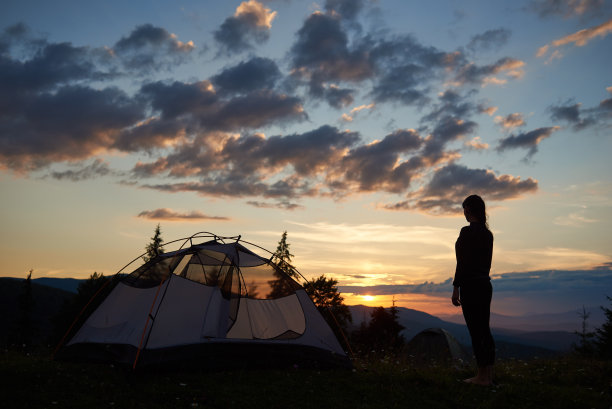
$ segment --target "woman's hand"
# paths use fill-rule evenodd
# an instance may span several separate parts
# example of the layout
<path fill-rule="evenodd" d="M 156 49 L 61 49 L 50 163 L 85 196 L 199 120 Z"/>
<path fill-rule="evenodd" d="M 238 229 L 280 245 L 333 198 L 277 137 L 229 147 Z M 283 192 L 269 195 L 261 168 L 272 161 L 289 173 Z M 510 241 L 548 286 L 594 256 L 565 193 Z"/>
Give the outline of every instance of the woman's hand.
<path fill-rule="evenodd" d="M 459 294 L 459 289 L 458 287 L 454 287 L 452 297 L 451 296 L 452 304 L 455 306 L 460 306 L 461 304 Z"/>

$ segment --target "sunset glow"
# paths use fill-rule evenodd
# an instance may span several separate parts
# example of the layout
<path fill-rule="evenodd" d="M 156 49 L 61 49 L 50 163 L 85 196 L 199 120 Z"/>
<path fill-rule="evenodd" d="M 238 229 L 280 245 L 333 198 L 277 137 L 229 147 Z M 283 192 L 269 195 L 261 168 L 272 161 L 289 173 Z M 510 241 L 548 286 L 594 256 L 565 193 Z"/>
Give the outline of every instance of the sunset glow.
<path fill-rule="evenodd" d="M 143 1 L 68 2 L 62 7 L 46 1 L 1 3 L 0 12 L 0 276 L 23 277 L 33 268 L 33 277 L 87 277 L 95 271 L 110 276 L 143 251 L 158 222 L 165 242 L 205 231 L 221 236 L 237 236 L 273 252 L 285 230 L 296 267 L 307 280 L 323 275 L 336 279 L 346 303 L 373 306 L 399 306 L 440 314 L 458 313 L 449 301 L 455 267 L 454 243 L 466 221 L 460 204 L 468 194 L 479 194 L 486 200 L 490 227 L 495 238 L 493 255 L 494 311 L 512 314 L 566 310 L 604 304 L 612 283 L 612 80 L 612 12 L 607 2 L 534 0 L 405 2 L 397 0 L 326 0 L 319 2 L 249 0 L 162 2 L 154 7 Z"/>

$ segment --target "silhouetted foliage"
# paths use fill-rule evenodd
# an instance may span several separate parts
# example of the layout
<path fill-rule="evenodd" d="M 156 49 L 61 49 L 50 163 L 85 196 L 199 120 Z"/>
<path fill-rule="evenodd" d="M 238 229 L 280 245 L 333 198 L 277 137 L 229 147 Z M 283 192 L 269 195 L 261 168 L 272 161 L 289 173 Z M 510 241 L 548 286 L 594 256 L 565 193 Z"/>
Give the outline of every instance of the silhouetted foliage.
<path fill-rule="evenodd" d="M 607 320 L 602 326 L 596 329 L 595 334 L 595 344 L 597 348 L 597 351 L 600 356 L 605 359 L 612 359 L 612 309 L 601 306 L 601 307 L 604 312 L 606 316 Z M 607 299 L 612 302 L 612 297 L 607 296 Z"/>
<path fill-rule="evenodd" d="M 344 300 L 337 288 L 338 281 L 332 278 L 326 278 L 323 274 L 321 276 L 305 284 L 304 288 L 311 298 L 319 311 L 334 332 L 337 338 L 341 343 L 345 343 L 345 335 L 347 330 L 348 324 L 352 322 L 352 317 L 349 308 L 344 304 Z"/>
<path fill-rule="evenodd" d="M 31 279 L 33 271 L 31 268 L 21 287 L 22 288 L 21 293 L 19 296 L 19 317 L 17 322 L 18 334 L 18 343 L 24 346 L 30 346 L 32 343 L 32 339 L 35 334 L 34 333 L 33 319 L 32 314 L 34 303 L 32 292 L 32 283 Z"/>
<path fill-rule="evenodd" d="M 154 258 L 160 254 L 164 252 L 163 244 L 164 240 L 161 236 L 161 228 L 159 223 L 154 232 L 154 236 L 150 240 L 145 249 L 147 254 L 143 257 L 145 262 L 146 262 Z"/>
<path fill-rule="evenodd" d="M 81 325 L 106 297 L 109 293 L 114 285 L 113 278 L 105 276 L 101 273 L 94 272 L 87 280 L 82 282 L 79 286 L 76 295 L 70 300 L 64 304 L 55 319 L 55 330 L 53 334 L 53 343 L 61 342 L 62 337 L 66 336 L 65 342 L 70 338 Z"/>
<path fill-rule="evenodd" d="M 278 244 L 277 248 L 273 255 L 272 260 L 281 270 L 291 277 L 299 280 L 299 275 L 296 270 L 291 264 L 293 254 L 290 253 L 290 246 L 287 240 L 287 231 L 284 231 L 282 235 L 281 239 Z"/>
<path fill-rule="evenodd" d="M 575 331 L 574 333 L 579 336 L 579 344 L 574 344 L 573 349 L 578 353 L 585 356 L 589 356 L 593 354 L 595 350 L 593 339 L 595 336 L 595 332 L 588 331 L 588 319 L 590 316 L 590 312 L 586 311 L 584 305 L 582 309 L 578 314 L 582 320 L 582 326 L 581 331 Z"/>
<path fill-rule="evenodd" d="M 398 321 L 398 309 L 394 306 L 387 310 L 383 307 L 378 307 L 373 310 L 371 314 L 371 319 L 368 324 L 362 323 L 361 327 L 353 333 L 354 342 L 363 350 L 372 350 L 376 351 L 387 350 L 397 351 L 404 345 L 405 340 L 401 332 L 404 328 Z"/>
<path fill-rule="evenodd" d="M 285 296 L 291 293 L 298 287 L 294 280 L 299 280 L 299 275 L 296 270 L 291 264 L 292 255 L 289 250 L 290 245 L 287 241 L 287 232 L 284 231 L 275 252 L 272 257 L 272 260 L 279 269 L 274 272 L 275 279 L 268 282 L 268 283 L 272 291 L 267 295 L 267 298 L 277 298 Z"/>

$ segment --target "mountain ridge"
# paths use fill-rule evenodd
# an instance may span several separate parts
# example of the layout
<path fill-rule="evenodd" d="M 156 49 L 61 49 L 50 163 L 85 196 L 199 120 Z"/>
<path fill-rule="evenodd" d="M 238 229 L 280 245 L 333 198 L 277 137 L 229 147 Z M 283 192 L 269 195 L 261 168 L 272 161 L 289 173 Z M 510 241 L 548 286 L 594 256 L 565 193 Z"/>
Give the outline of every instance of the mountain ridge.
<path fill-rule="evenodd" d="M 531 355 L 526 351 L 530 348 L 541 353 L 548 351 L 552 353 L 570 350 L 573 343 L 578 341 L 577 335 L 571 331 L 534 324 L 533 328 L 529 327 L 517 328 L 515 324 L 508 327 L 499 327 L 494 324 L 499 317 L 509 320 L 516 318 L 492 313 L 492 331 L 495 339 L 499 346 L 514 352 L 518 351 L 524 355 Z M 408 341 L 417 334 L 427 328 L 443 328 L 454 336 L 460 344 L 468 347 L 471 343 L 469 334 L 460 315 L 451 317 L 452 321 L 418 310 L 398 306 L 398 322 L 406 328 L 401 332 Z M 76 293 L 79 285 L 83 279 L 42 277 L 32 280 L 33 284 L 37 288 L 37 292 L 45 292 L 44 288 L 49 288 L 47 292 L 52 293 L 56 290 L 61 290 L 61 298 L 67 298 Z M 362 322 L 369 322 L 371 314 L 375 307 L 370 307 L 362 305 L 351 305 L 349 309 L 353 319 L 352 329 L 359 327 Z M 0 288 L 9 285 L 14 289 L 20 288 L 16 285 L 24 279 L 2 277 L 0 281 Z M 16 302 L 16 295 L 14 294 L 9 298 Z M 545 316 L 549 318 L 551 314 L 543 314 L 539 316 Z M 528 320 L 528 316 L 522 316 L 522 320 Z M 6 307 L 8 298 L 2 304 Z M 45 316 L 49 315 L 50 311 L 45 311 Z M 59 292 L 53 297 L 58 298 Z M 58 306 L 57 301 L 53 305 Z"/>

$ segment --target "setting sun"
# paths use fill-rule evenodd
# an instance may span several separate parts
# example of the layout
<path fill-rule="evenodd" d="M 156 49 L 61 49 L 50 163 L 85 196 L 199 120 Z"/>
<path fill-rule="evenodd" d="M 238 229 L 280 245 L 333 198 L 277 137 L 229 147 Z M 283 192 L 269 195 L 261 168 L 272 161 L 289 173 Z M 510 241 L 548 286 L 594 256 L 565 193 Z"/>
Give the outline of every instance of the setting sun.
<path fill-rule="evenodd" d="M 367 302 L 374 301 L 375 297 L 376 296 L 368 295 L 363 295 L 362 297 L 364 301 L 369 301 Z"/>

